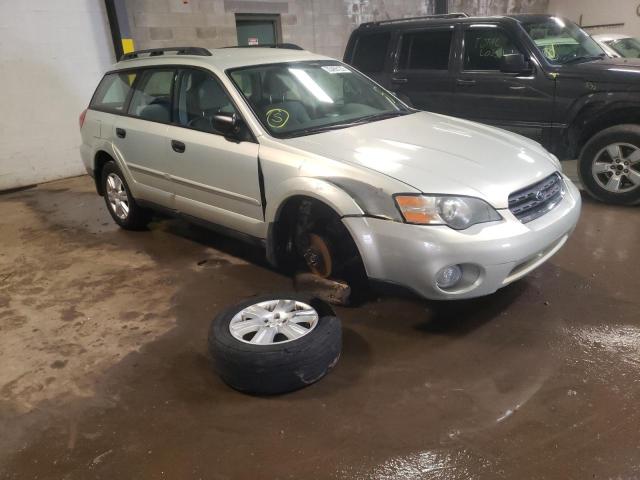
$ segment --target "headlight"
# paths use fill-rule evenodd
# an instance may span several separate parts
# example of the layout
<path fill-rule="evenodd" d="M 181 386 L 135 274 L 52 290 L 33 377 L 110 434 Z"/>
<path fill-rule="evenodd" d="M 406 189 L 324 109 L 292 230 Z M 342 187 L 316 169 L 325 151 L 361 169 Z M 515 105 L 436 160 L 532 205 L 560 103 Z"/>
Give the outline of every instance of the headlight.
<path fill-rule="evenodd" d="M 406 223 L 429 225 L 441 225 L 445 224 L 454 229 L 460 230 L 465 229 L 475 224 L 501 220 L 502 218 L 496 210 L 483 200 L 471 197 L 412 195 L 395 195 L 395 201 Z"/>

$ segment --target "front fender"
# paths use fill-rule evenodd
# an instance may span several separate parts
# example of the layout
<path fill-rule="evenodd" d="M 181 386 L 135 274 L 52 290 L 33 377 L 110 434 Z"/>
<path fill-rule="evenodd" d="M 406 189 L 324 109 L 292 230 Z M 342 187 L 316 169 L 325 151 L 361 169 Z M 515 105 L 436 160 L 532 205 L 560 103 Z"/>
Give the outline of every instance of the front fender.
<path fill-rule="evenodd" d="M 277 220 L 279 211 L 289 198 L 300 196 L 305 196 L 315 199 L 324 203 L 335 211 L 339 216 L 352 215 L 364 215 L 365 212 L 349 194 L 335 185 L 325 180 L 311 177 L 295 177 L 286 180 L 277 185 L 270 193 L 267 203 L 267 207 L 265 211 L 265 222 L 271 223 Z"/>
<path fill-rule="evenodd" d="M 616 123 L 633 123 L 635 118 L 640 118 L 637 112 L 640 111 L 640 96 L 633 92 L 601 92 L 583 96 L 575 101 L 568 113 L 569 124 L 568 135 L 568 142 L 576 155 L 585 139 L 596 131 Z"/>

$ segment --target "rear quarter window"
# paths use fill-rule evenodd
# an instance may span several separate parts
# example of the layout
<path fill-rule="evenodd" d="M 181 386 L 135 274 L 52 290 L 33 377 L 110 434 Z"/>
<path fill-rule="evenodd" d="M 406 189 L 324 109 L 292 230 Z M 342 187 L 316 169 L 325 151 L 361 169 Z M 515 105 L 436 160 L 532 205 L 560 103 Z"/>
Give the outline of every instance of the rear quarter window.
<path fill-rule="evenodd" d="M 135 73 L 127 72 L 129 73 L 114 73 L 105 75 L 95 92 L 90 105 L 91 108 L 116 112 L 123 112 L 126 101 L 133 84 L 136 77 Z"/>
<path fill-rule="evenodd" d="M 379 33 L 367 34 L 358 37 L 356 43 L 355 50 L 352 56 L 352 65 L 357 69 L 364 73 L 378 73 L 383 71 L 388 47 L 391 36 L 390 32 L 383 32 Z"/>

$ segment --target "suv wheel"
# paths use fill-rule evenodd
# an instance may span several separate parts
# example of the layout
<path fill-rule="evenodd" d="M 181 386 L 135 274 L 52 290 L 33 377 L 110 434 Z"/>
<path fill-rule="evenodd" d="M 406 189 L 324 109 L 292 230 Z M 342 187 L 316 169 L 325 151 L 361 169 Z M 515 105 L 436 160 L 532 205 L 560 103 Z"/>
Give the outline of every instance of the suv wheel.
<path fill-rule="evenodd" d="M 580 157 L 579 166 L 579 173 L 582 184 L 589 193 L 598 200 L 608 203 L 623 205 L 632 205 L 640 202 L 640 126 L 634 125 L 621 125 L 606 129 L 594 136 L 585 146 Z"/>
<path fill-rule="evenodd" d="M 217 316 L 212 323 L 209 335 L 209 347 L 216 371 L 225 383 L 236 389 L 247 393 L 263 395 L 283 393 L 301 388 L 319 380 L 336 364 L 341 352 L 342 336 L 340 322 L 329 305 L 314 297 L 294 293 L 258 297 L 239 303 Z"/>
<path fill-rule="evenodd" d="M 150 220 L 150 216 L 149 211 L 138 206 L 131 193 L 122 173 L 114 161 L 110 161 L 104 165 L 102 172 L 102 190 L 104 193 L 105 202 L 108 210 L 115 222 L 124 229 L 137 230 L 144 228 Z"/>

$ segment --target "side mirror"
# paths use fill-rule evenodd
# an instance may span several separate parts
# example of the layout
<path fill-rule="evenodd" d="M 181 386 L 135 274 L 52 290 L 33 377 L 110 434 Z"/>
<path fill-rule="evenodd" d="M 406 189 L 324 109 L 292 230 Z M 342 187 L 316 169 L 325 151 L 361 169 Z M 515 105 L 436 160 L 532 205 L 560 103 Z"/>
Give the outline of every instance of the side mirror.
<path fill-rule="evenodd" d="M 213 128 L 218 132 L 226 136 L 232 136 L 238 133 L 240 124 L 238 117 L 235 113 L 219 113 L 213 116 Z"/>
<path fill-rule="evenodd" d="M 532 69 L 530 62 L 525 59 L 524 55 L 519 53 L 513 54 L 507 54 L 503 55 L 500 61 L 500 71 L 504 73 L 508 73 L 521 74 L 530 73 Z"/>

